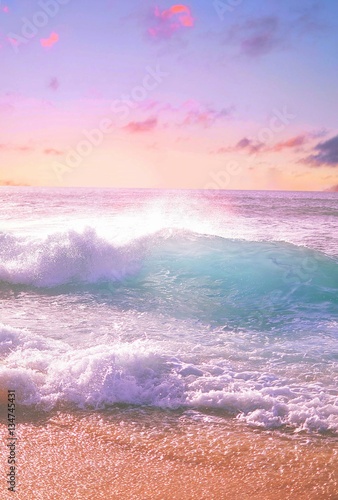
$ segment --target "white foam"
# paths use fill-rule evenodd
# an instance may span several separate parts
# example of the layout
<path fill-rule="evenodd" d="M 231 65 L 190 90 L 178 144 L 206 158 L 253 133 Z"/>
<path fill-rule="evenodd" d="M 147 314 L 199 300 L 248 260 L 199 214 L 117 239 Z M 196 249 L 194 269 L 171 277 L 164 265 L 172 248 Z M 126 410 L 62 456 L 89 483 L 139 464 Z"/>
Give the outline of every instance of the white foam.
<path fill-rule="evenodd" d="M 87 228 L 82 234 L 71 230 L 63 233 L 56 233 L 48 236 L 44 239 L 33 240 L 29 238 L 17 237 L 6 234 L 0 234 L 0 280 L 16 284 L 32 285 L 39 287 L 51 287 L 64 284 L 75 283 L 95 283 L 101 281 L 118 280 L 135 273 L 139 269 L 140 259 L 142 254 L 141 243 L 123 248 L 116 247 L 99 237 L 93 229 Z"/>
<path fill-rule="evenodd" d="M 338 432 L 338 395 L 331 389 L 327 390 L 319 384 L 297 384 L 291 380 L 283 379 L 268 373 L 237 371 L 215 364 L 195 365 L 179 358 L 163 354 L 160 342 L 151 342 L 146 340 L 122 343 L 102 344 L 87 348 L 72 348 L 64 342 L 44 339 L 29 332 L 0 325 L 0 351 L 3 361 L 0 370 L 0 386 L 17 390 L 18 403 L 24 405 L 36 405 L 47 410 L 58 404 L 74 404 L 81 408 L 100 408 L 117 403 L 124 403 L 172 408 L 184 407 L 201 408 L 217 408 L 231 413 L 247 424 L 264 428 L 291 427 L 297 430 L 330 431 Z"/>

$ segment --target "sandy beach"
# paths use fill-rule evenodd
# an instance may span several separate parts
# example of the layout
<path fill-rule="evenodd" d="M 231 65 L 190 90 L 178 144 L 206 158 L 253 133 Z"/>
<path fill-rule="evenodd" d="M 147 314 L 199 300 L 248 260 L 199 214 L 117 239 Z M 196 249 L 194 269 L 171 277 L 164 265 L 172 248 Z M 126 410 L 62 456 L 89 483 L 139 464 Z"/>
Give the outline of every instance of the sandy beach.
<path fill-rule="evenodd" d="M 173 414 L 165 411 L 132 409 L 128 408 L 96 413 L 55 413 L 44 420 L 42 415 L 36 415 L 33 420 L 21 416 L 17 431 L 18 438 L 17 491 L 14 497 L 20 500 L 79 499 L 207 499 L 320 500 L 337 499 L 338 481 L 337 456 L 337 442 L 328 438 L 290 435 L 244 428 L 238 423 L 211 414 L 207 423 L 196 420 L 196 415 Z M 1 447 L 1 498 L 7 499 L 5 479 L 6 473 L 6 450 Z M 7 428 L 1 425 L 1 441 L 5 439 Z"/>

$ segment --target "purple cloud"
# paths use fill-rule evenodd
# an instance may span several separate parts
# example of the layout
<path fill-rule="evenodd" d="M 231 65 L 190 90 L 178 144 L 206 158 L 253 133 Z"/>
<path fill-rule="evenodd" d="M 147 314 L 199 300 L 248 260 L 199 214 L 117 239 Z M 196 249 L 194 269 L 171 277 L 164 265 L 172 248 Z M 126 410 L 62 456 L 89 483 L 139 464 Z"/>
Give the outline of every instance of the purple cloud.
<path fill-rule="evenodd" d="M 318 144 L 313 148 L 313 153 L 303 160 L 302 161 L 314 167 L 326 166 L 333 167 L 338 167 L 338 134 L 332 138 Z"/>
<path fill-rule="evenodd" d="M 47 87 L 55 91 L 59 89 L 60 83 L 57 77 L 52 77 L 49 82 Z"/>
<path fill-rule="evenodd" d="M 234 146 L 222 147 L 217 150 L 216 153 L 219 154 L 227 153 L 232 152 L 238 152 L 243 151 L 252 154 L 258 153 L 264 146 L 264 144 L 260 142 L 251 140 L 246 137 L 244 137 Z"/>
<path fill-rule="evenodd" d="M 223 39 L 225 43 L 239 46 L 240 54 L 253 58 L 256 58 L 267 54 L 277 49 L 284 49 L 299 42 L 302 37 L 314 35 L 320 32 L 325 32 L 325 27 L 318 19 L 318 8 L 311 6 L 298 11 L 292 19 L 285 19 L 275 16 L 265 16 L 248 19 L 242 22 L 233 25 L 228 31 L 227 35 Z"/>
<path fill-rule="evenodd" d="M 281 39 L 279 34 L 280 22 L 278 18 L 274 16 L 268 16 L 249 20 L 248 20 L 242 24 L 235 24 L 230 30 L 225 41 L 239 45 L 241 53 L 250 57 L 255 57 L 263 55 L 271 51 L 281 43 Z"/>
<path fill-rule="evenodd" d="M 269 52 L 275 48 L 280 42 L 278 35 L 279 22 L 277 18 L 273 17 L 268 17 L 248 22 L 245 28 L 248 32 L 241 42 L 241 51 L 248 56 L 255 57 L 260 56 Z"/>

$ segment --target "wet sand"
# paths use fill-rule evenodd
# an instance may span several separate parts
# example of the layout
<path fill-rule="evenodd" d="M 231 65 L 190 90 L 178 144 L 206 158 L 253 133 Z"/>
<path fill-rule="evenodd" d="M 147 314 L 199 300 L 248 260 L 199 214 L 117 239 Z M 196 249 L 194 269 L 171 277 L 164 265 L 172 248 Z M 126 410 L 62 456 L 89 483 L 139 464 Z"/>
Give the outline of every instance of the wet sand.
<path fill-rule="evenodd" d="M 55 413 L 46 419 L 40 415 L 33 418 L 20 417 L 17 429 L 18 442 L 17 447 L 17 491 L 14 495 L 6 490 L 5 476 L 7 472 L 6 458 L 7 450 L 2 445 L 0 456 L 1 466 L 0 499 L 15 498 L 19 500 L 80 499 L 253 499 L 269 500 L 288 499 L 307 500 L 324 499 L 338 499 L 338 453 L 337 440 L 331 437 L 295 436 L 246 428 L 232 419 L 224 419 L 211 414 L 206 422 L 202 422 L 198 414 L 189 415 L 155 410 L 142 410 L 133 408 L 96 413 Z M 6 426 L 0 425 L 1 443 L 6 443 L 7 431 Z"/>

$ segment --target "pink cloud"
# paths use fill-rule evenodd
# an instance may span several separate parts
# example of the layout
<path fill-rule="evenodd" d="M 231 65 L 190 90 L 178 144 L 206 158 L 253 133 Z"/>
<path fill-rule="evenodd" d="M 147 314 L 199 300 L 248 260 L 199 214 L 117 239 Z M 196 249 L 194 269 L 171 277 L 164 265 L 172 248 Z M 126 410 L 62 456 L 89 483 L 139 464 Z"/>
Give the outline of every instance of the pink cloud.
<path fill-rule="evenodd" d="M 165 118 L 170 122 L 175 123 L 175 126 L 191 126 L 196 125 L 206 127 L 213 125 L 217 121 L 225 118 L 229 118 L 233 113 L 234 109 L 233 105 L 227 108 L 217 109 L 205 105 L 193 99 L 189 99 L 178 105 L 173 105 L 169 103 L 152 100 L 147 100 L 139 104 L 139 108 L 146 112 L 151 111 L 155 112 Z"/>
<path fill-rule="evenodd" d="M 213 125 L 217 121 L 224 118 L 232 115 L 233 111 L 233 107 L 225 108 L 218 110 L 214 109 L 210 107 L 206 107 L 194 100 L 188 100 L 183 103 L 181 107 L 181 111 L 183 111 L 183 119 L 180 125 L 183 126 L 187 126 L 196 125 L 205 127 L 209 127 Z"/>
<path fill-rule="evenodd" d="M 53 148 L 49 148 L 44 150 L 44 154 L 49 155 L 60 156 L 64 154 L 64 152 L 60 150 L 57 150 Z"/>
<path fill-rule="evenodd" d="M 28 153 L 33 151 L 36 149 L 33 147 L 28 145 L 12 144 L 8 144 L 0 143 L 0 151 L 7 152 L 5 151 L 13 152 L 17 152 Z M 59 150 L 54 148 L 47 148 L 43 150 L 44 155 L 60 156 L 64 154 L 64 151 Z"/>
<path fill-rule="evenodd" d="M 271 151 L 276 152 L 282 151 L 282 150 L 290 148 L 294 148 L 299 147 L 303 145 L 307 142 L 309 137 L 306 135 L 299 135 L 294 137 L 293 137 L 285 141 L 281 142 L 278 143 L 271 148 Z"/>
<path fill-rule="evenodd" d="M 156 24 L 148 29 L 149 35 L 153 38 L 169 38 L 178 31 L 185 28 L 190 28 L 194 26 L 194 19 L 189 8 L 184 5 L 174 5 L 165 10 L 160 10 L 160 8 L 156 7 L 153 14 L 156 22 Z"/>
<path fill-rule="evenodd" d="M 158 123 L 158 122 L 157 118 L 150 118 L 144 121 L 132 122 L 131 122 L 124 128 L 131 133 L 137 133 L 150 131 L 155 129 Z"/>
<path fill-rule="evenodd" d="M 191 110 L 187 112 L 181 124 L 183 126 L 195 125 L 199 125 L 204 127 L 208 127 L 214 124 L 217 119 L 221 117 L 220 113 L 216 112 L 215 110 L 209 109 L 203 110 L 197 109 L 195 110 Z"/>
<path fill-rule="evenodd" d="M 9 13 L 9 7 L 7 6 L 2 6 L 1 8 L 0 6 L 1 11 L 3 11 L 5 13 Z"/>
<path fill-rule="evenodd" d="M 53 32 L 54 33 L 51 33 L 50 37 L 46 39 L 40 39 L 41 46 L 45 48 L 49 48 L 59 41 L 59 36 L 57 33 Z"/>
<path fill-rule="evenodd" d="M 166 18 L 170 18 L 174 16 L 175 15 L 179 16 L 178 17 L 179 22 L 184 26 L 189 27 L 193 26 L 194 22 L 190 10 L 187 6 L 183 5 L 174 5 L 160 14 L 161 17 Z"/>
<path fill-rule="evenodd" d="M 3 144 L 0 144 L 0 151 L 8 151 L 25 152 L 29 152 L 33 151 L 33 148 L 29 146 L 25 145 L 21 145 L 5 144 L 1 143 Z"/>

